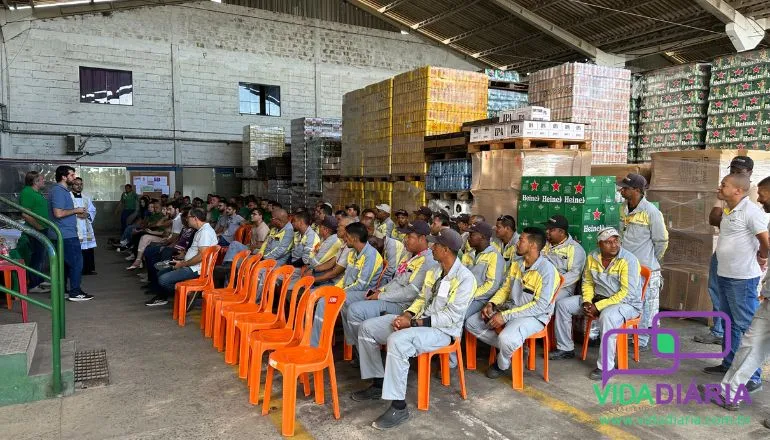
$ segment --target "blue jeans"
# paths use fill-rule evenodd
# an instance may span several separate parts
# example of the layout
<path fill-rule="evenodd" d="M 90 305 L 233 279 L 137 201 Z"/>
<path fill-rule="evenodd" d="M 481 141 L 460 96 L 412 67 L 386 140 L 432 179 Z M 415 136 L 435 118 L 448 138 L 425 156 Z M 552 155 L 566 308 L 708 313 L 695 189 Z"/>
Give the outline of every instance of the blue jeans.
<path fill-rule="evenodd" d="M 131 239 L 133 235 L 134 230 L 137 229 L 137 225 L 131 224 L 133 225 L 128 225 L 123 231 L 121 238 L 121 241 L 125 241 L 130 242 Z"/>
<path fill-rule="evenodd" d="M 757 292 L 759 277 L 748 279 L 735 279 L 718 276 L 719 296 L 721 311 L 727 314 L 731 321 L 730 351 L 721 364 L 729 369 L 741 343 L 742 337 L 749 327 L 759 304 Z M 761 383 L 761 367 L 755 371 L 750 380 L 757 383 Z M 726 338 L 722 345 L 724 350 Z"/>
<path fill-rule="evenodd" d="M 218 241 L 218 245 L 222 247 L 225 247 L 229 246 L 229 242 L 222 236 L 219 236 Z"/>
<path fill-rule="evenodd" d="M 74 296 L 82 292 L 81 287 L 83 260 L 80 241 L 77 237 L 63 239 L 63 247 L 65 270 L 65 280 L 69 279 L 69 291 L 70 295 Z"/>
<path fill-rule="evenodd" d="M 136 211 L 132 210 L 123 210 L 122 209 L 120 221 L 121 219 L 121 231 L 125 231 L 126 227 L 128 226 L 127 223 L 128 218 Z"/>
<path fill-rule="evenodd" d="M 712 256 L 710 263 L 708 283 L 708 290 L 713 306 L 713 311 L 720 311 L 719 288 L 717 277 L 717 270 L 718 264 L 715 252 Z M 710 330 L 713 335 L 722 338 L 724 335 L 723 323 L 721 318 L 715 317 L 713 320 L 713 325 Z"/>
<path fill-rule="evenodd" d="M 164 299 L 168 298 L 168 294 L 174 292 L 176 283 L 192 279 L 197 278 L 198 274 L 194 272 L 188 267 L 174 270 L 170 269 L 159 272 L 158 283 L 161 288 L 160 292 L 158 296 Z"/>
<path fill-rule="evenodd" d="M 160 285 L 158 283 L 158 271 L 155 267 L 155 264 L 162 261 L 171 259 L 176 251 L 173 247 L 157 246 L 150 245 L 145 250 L 144 257 L 148 275 L 148 281 L 153 288 L 160 289 Z"/>

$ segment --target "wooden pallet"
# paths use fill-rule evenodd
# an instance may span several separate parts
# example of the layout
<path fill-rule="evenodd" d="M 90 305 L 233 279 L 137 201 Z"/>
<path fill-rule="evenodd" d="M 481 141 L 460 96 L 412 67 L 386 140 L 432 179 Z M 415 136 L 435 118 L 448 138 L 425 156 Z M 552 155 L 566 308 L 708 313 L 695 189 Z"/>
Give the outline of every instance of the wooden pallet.
<path fill-rule="evenodd" d="M 470 191 L 460 191 L 458 192 L 426 192 L 430 199 L 434 199 L 450 201 L 468 201 L 472 200 L 472 195 Z"/>
<path fill-rule="evenodd" d="M 468 153 L 474 153 L 484 151 L 489 151 L 511 149 L 548 148 L 555 149 L 570 149 L 570 146 L 575 145 L 581 150 L 591 150 L 591 140 L 574 140 L 543 138 L 516 138 L 514 139 L 509 139 L 469 143 L 467 148 Z"/>
<path fill-rule="evenodd" d="M 495 89 L 516 91 L 517 92 L 528 93 L 529 85 L 525 83 L 521 83 L 513 82 L 498 80 L 490 80 L 487 88 Z"/>
<path fill-rule="evenodd" d="M 390 177 L 390 181 L 393 182 L 403 181 L 406 182 L 420 182 L 425 180 L 425 176 L 423 175 L 391 175 Z"/>

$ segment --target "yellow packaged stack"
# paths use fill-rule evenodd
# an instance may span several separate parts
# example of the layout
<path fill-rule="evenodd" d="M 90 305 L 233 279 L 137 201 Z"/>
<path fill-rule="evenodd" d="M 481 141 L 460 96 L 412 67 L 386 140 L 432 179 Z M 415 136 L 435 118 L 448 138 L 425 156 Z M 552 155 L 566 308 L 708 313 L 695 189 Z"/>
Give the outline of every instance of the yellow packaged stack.
<path fill-rule="evenodd" d="M 363 112 L 361 128 L 361 143 L 363 147 L 363 170 L 365 176 L 388 176 L 391 172 L 391 158 L 392 138 L 391 134 L 392 114 L 393 79 L 388 79 L 365 87 L 365 95 L 363 99 Z"/>
<path fill-rule="evenodd" d="M 423 146 L 425 136 L 459 132 L 464 122 L 487 118 L 487 96 L 488 79 L 484 74 L 466 71 L 427 66 L 398 75 L 393 79 L 392 144 L 392 163 L 391 170 L 393 175 L 424 175 L 426 171 Z"/>
<path fill-rule="evenodd" d="M 363 176 L 362 132 L 363 102 L 366 93 L 364 89 L 359 89 L 348 93 L 343 96 L 343 101 L 342 114 L 343 118 L 342 125 L 342 138 L 341 174 L 344 176 Z"/>
<path fill-rule="evenodd" d="M 359 181 L 346 181 L 344 182 L 340 182 L 340 195 L 339 204 L 343 206 L 348 204 L 355 203 L 362 207 L 364 192 L 364 183 Z"/>
<path fill-rule="evenodd" d="M 373 208 L 377 205 L 384 203 L 390 205 L 391 201 L 392 188 L 393 186 L 392 182 L 376 181 L 366 181 L 364 185 L 363 201 L 362 208 Z"/>
<path fill-rule="evenodd" d="M 401 181 L 393 182 L 393 187 L 391 199 L 392 212 L 401 209 L 407 210 L 410 214 L 421 206 L 426 206 L 425 181 L 413 181 L 409 182 Z"/>

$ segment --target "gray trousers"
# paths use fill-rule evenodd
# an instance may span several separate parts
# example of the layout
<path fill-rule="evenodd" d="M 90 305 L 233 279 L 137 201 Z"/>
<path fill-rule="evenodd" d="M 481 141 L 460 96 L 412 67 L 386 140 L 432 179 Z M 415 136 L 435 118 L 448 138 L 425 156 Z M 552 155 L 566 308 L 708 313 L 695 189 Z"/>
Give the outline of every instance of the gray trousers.
<path fill-rule="evenodd" d="M 514 352 L 522 346 L 528 337 L 542 330 L 546 326 L 534 317 L 525 317 L 512 319 L 506 323 L 502 332 L 498 335 L 494 328 L 489 328 L 482 318 L 480 313 L 477 313 L 466 320 L 465 328 L 478 339 L 498 349 L 497 362 L 497 366 L 503 370 L 508 369 L 511 365 L 511 359 Z"/>
<path fill-rule="evenodd" d="M 347 323 L 353 343 L 352 345 L 357 344 L 360 327 L 366 321 L 373 318 L 380 317 L 383 313 L 388 314 L 401 315 L 407 306 L 401 304 L 380 300 L 365 300 L 352 303 L 347 312 Z M 348 340 L 346 333 L 346 342 Z"/>
<path fill-rule="evenodd" d="M 489 301 L 489 299 L 473 299 L 470 303 L 468 307 L 465 316 L 466 321 L 471 317 L 479 313 Z"/>
<path fill-rule="evenodd" d="M 345 342 L 349 345 L 357 345 L 357 333 L 351 327 L 348 318 L 349 310 L 352 305 L 360 302 L 365 301 L 366 295 L 368 291 L 346 291 L 346 299 L 342 307 L 340 315 L 344 333 Z"/>
<path fill-rule="evenodd" d="M 653 318 L 659 311 L 659 298 L 663 283 L 663 278 L 660 270 L 652 272 L 648 284 L 643 305 L 642 318 L 641 317 L 639 328 L 642 329 L 646 329 L 651 327 Z M 649 334 L 639 334 L 639 347 L 646 347 L 649 342 L 650 336 Z"/>
<path fill-rule="evenodd" d="M 770 355 L 770 300 L 765 299 L 756 311 L 750 326 L 742 338 L 740 346 L 737 351 L 730 367 L 722 380 L 723 392 L 729 386 L 733 397 L 740 384 L 746 384 L 751 378 L 755 371 L 761 367 Z"/>
<path fill-rule="evenodd" d="M 347 311 L 351 304 L 364 300 L 367 291 L 346 291 L 346 297 L 340 313 L 340 317 L 343 325 L 343 329 L 345 333 L 345 340 L 348 344 L 352 345 L 356 343 L 354 339 L 351 343 L 348 337 L 349 328 L 346 317 Z M 325 300 L 321 299 L 317 304 L 316 307 L 311 335 L 311 346 L 317 347 L 320 340 L 321 333 L 323 326 L 324 320 Z"/>
<path fill-rule="evenodd" d="M 555 331 L 557 342 L 557 350 L 574 351 L 574 344 L 572 332 L 572 316 L 582 314 L 582 304 L 583 300 L 581 295 L 574 295 L 556 303 L 555 324 Z M 615 304 L 602 310 L 598 319 L 601 335 L 610 330 L 618 328 L 628 319 L 636 318 L 639 312 L 631 306 L 626 304 Z M 616 349 L 616 334 L 606 339 L 607 347 L 607 370 L 613 369 L 615 365 Z M 601 355 L 604 344 L 604 338 L 602 338 L 597 364 L 597 368 L 602 368 Z"/>
<path fill-rule="evenodd" d="M 361 375 L 362 379 L 383 378 L 382 400 L 404 400 L 406 391 L 409 368 L 409 359 L 422 353 L 431 352 L 448 345 L 453 341 L 450 336 L 437 329 L 429 327 L 417 327 L 394 331 L 391 324 L 397 315 L 391 314 L 366 320 L 361 327 L 358 338 L 358 349 L 360 360 Z M 386 362 L 383 368 L 380 345 L 387 344 Z"/>

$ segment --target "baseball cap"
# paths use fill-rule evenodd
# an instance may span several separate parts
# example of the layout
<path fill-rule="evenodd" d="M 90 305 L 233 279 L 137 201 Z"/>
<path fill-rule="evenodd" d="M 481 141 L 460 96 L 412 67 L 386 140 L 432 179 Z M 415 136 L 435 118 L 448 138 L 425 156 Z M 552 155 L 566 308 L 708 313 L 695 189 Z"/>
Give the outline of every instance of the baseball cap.
<path fill-rule="evenodd" d="M 431 235 L 427 236 L 427 240 L 432 243 L 439 244 L 447 247 L 456 253 L 462 248 L 464 242 L 461 236 L 456 232 L 450 228 L 444 228 L 436 235 Z"/>
<path fill-rule="evenodd" d="M 420 220 L 415 220 L 415 221 L 403 228 L 398 228 L 399 232 L 404 234 L 415 233 L 419 235 L 428 236 L 430 235 L 430 228 L 428 224 L 424 221 Z"/>
<path fill-rule="evenodd" d="M 421 206 L 418 210 L 415 211 L 415 214 L 420 214 L 430 218 L 431 217 L 433 216 L 433 213 L 429 207 L 425 206 Z"/>
<path fill-rule="evenodd" d="M 603 229 L 598 233 L 598 241 L 604 241 L 614 236 L 620 237 L 620 235 L 615 227 L 608 227 Z"/>
<path fill-rule="evenodd" d="M 493 227 L 489 224 L 485 222 L 477 222 L 471 226 L 468 230 L 470 233 L 476 232 L 481 234 L 487 239 L 491 238 L 494 232 Z"/>
<path fill-rule="evenodd" d="M 386 212 L 389 214 L 391 213 L 391 209 L 390 205 L 386 204 L 381 204 L 376 206 L 376 209 Z"/>
<path fill-rule="evenodd" d="M 736 156 L 731 160 L 730 167 L 741 168 L 747 170 L 753 170 L 754 164 L 753 159 L 747 156 Z"/>
<path fill-rule="evenodd" d="M 647 182 L 645 177 L 638 174 L 629 174 L 618 183 L 618 186 L 625 188 L 630 188 L 645 189 L 647 185 Z"/>
<path fill-rule="evenodd" d="M 565 231 L 568 231 L 569 224 L 567 219 L 561 215 L 557 215 L 550 217 L 547 221 L 542 224 L 546 226 L 546 229 L 557 228 L 561 229 Z"/>
<path fill-rule="evenodd" d="M 457 216 L 453 220 L 457 223 L 463 222 L 462 223 L 470 224 L 470 215 L 466 214 L 461 214 Z"/>
<path fill-rule="evenodd" d="M 322 222 L 321 225 L 322 226 L 326 227 L 333 231 L 336 231 L 338 227 L 338 223 L 335 216 L 327 215 Z"/>
<path fill-rule="evenodd" d="M 407 211 L 403 209 L 400 209 L 396 211 L 395 215 L 398 216 L 407 216 L 408 218 L 409 214 L 408 211 Z"/>

